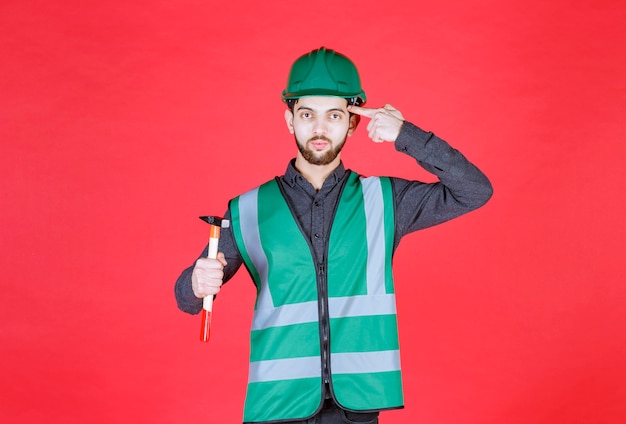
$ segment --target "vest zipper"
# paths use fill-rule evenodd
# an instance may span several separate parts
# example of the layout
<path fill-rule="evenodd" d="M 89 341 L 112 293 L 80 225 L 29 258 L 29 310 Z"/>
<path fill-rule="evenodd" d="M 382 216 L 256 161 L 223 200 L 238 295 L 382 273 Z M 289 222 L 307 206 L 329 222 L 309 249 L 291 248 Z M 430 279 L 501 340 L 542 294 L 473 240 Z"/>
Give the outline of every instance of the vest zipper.
<path fill-rule="evenodd" d="M 324 263 L 318 263 L 318 270 L 319 280 L 318 289 L 320 302 L 318 302 L 319 306 L 319 314 L 321 338 L 322 374 L 324 384 L 329 386 L 330 380 L 330 327 L 328 309 L 327 282 L 326 278 L 325 265 Z"/>

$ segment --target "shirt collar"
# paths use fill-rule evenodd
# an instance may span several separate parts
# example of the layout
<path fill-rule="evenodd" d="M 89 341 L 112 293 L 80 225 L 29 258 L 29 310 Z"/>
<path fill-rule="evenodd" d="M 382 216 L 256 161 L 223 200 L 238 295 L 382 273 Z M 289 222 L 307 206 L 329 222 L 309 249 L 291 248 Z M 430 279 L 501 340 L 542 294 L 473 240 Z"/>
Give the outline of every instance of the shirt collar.
<path fill-rule="evenodd" d="M 298 178 L 304 178 L 299 171 L 295 168 L 295 158 L 289 162 L 284 177 L 284 181 L 292 187 L 294 187 L 296 183 Z M 329 184 L 334 185 L 338 183 L 346 175 L 346 171 L 342 161 L 336 168 L 326 179 L 323 185 Z"/>

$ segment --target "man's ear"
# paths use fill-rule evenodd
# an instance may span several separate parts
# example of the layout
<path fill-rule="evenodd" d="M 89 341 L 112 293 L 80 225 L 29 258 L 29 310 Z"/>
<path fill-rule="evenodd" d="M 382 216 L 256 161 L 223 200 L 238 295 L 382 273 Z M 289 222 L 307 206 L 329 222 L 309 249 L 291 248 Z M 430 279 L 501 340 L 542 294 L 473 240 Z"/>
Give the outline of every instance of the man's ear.
<path fill-rule="evenodd" d="M 348 133 L 347 135 L 350 136 L 353 134 L 357 127 L 360 121 L 360 115 L 356 114 L 350 114 L 350 119 L 349 117 L 350 123 Z"/>
<path fill-rule="evenodd" d="M 290 109 L 286 109 L 285 112 L 285 117 L 286 123 L 290 133 L 292 134 L 294 133 L 293 122 L 293 113 Z"/>

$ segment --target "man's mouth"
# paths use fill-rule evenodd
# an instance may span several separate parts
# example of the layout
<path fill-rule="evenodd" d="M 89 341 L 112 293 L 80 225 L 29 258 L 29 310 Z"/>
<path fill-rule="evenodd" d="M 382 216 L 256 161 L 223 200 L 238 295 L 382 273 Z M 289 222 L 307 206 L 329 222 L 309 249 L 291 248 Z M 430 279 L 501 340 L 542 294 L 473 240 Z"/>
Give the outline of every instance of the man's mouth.
<path fill-rule="evenodd" d="M 311 143 L 314 148 L 318 150 L 321 150 L 325 148 L 328 144 L 327 142 L 323 141 L 316 141 Z"/>
<path fill-rule="evenodd" d="M 310 140 L 308 141 L 315 150 L 322 150 L 326 148 L 330 143 L 330 142 L 331 141 L 324 137 L 317 137 Z"/>

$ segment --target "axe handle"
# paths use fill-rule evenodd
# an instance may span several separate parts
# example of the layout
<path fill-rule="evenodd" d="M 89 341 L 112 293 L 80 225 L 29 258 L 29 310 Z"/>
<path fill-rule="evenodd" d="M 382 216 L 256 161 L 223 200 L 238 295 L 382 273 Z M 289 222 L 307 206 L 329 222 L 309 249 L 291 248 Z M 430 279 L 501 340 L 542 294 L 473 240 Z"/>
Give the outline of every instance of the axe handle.
<path fill-rule="evenodd" d="M 210 337 L 211 315 L 214 296 L 205 296 L 203 300 L 202 318 L 200 339 L 204 342 L 208 342 Z M 207 257 L 213 259 L 217 258 L 219 240 L 221 227 L 216 225 L 210 225 L 210 236 L 209 240 L 208 253 Z"/>

